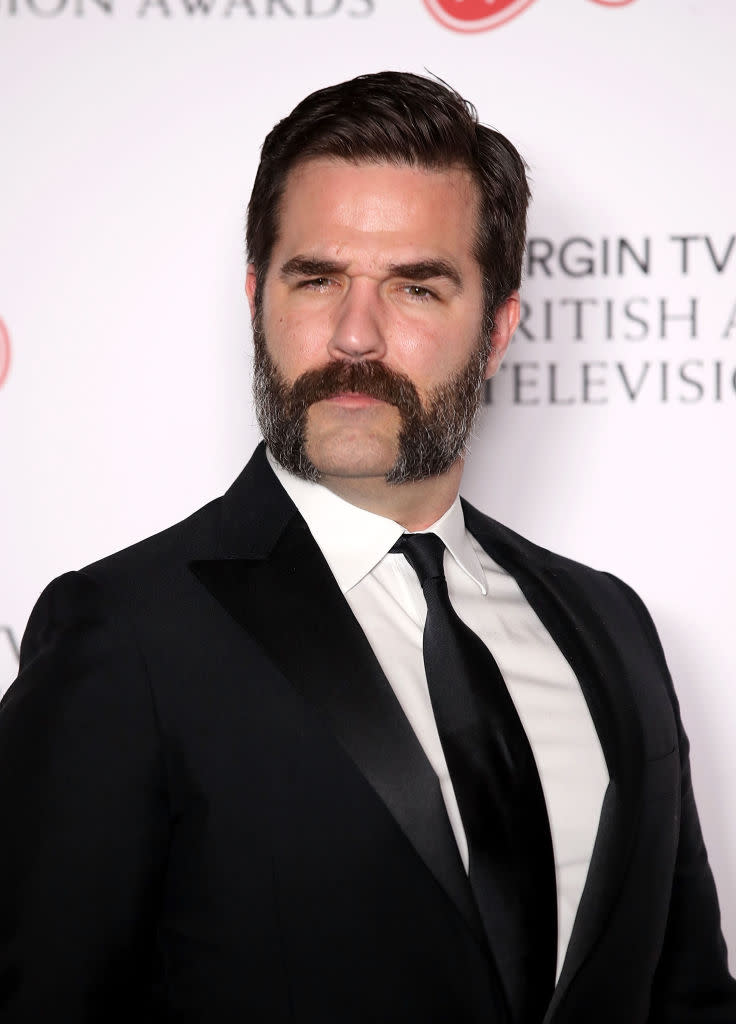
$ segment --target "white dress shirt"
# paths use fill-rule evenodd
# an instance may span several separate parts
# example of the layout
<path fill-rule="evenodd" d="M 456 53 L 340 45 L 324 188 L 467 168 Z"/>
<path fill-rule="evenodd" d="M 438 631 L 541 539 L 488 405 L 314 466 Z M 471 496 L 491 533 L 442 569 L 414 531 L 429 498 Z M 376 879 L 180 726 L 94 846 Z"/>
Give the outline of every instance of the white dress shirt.
<path fill-rule="evenodd" d="M 558 977 L 561 969 L 589 865 L 608 777 L 602 750 L 577 678 L 520 590 L 515 580 L 491 559 L 466 529 L 459 496 L 447 512 L 425 532 L 435 532 L 446 544 L 445 571 L 451 601 L 457 613 L 492 651 L 522 722 L 535 757 L 548 810 L 556 868 L 558 911 Z M 434 718 L 423 663 L 422 642 L 426 605 L 416 574 L 403 555 L 388 552 L 405 530 L 401 525 L 348 503 L 323 486 L 297 478 L 280 467 L 269 454 L 270 465 L 302 515 L 377 658 L 439 781 L 450 821 L 466 872 L 468 867 L 467 841 Z"/>

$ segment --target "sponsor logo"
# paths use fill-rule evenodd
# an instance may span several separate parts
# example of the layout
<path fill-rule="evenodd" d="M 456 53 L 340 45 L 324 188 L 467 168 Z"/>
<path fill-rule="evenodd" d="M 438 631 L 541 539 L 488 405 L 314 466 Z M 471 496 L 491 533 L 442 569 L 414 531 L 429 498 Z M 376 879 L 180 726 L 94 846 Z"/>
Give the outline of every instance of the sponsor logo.
<path fill-rule="evenodd" d="M 736 304 L 731 283 L 736 263 L 736 233 L 674 232 L 660 235 L 590 237 L 582 232 L 563 237 L 539 235 L 528 238 L 520 323 L 506 360 L 485 387 L 485 404 L 521 406 L 659 406 L 695 409 L 727 404 L 736 409 L 736 357 L 732 351 L 736 333 Z M 699 291 L 707 280 L 707 292 Z"/>
<path fill-rule="evenodd" d="M 9 333 L 2 319 L 0 319 L 0 388 L 2 387 L 9 372 L 11 359 L 11 349 Z"/>
<path fill-rule="evenodd" d="M 496 28 L 515 18 L 532 4 L 535 0 L 424 0 L 424 4 L 431 14 L 444 26 L 459 32 L 479 32 Z M 636 0 L 592 0 L 590 1 L 603 6 L 616 7 L 628 6 Z"/>

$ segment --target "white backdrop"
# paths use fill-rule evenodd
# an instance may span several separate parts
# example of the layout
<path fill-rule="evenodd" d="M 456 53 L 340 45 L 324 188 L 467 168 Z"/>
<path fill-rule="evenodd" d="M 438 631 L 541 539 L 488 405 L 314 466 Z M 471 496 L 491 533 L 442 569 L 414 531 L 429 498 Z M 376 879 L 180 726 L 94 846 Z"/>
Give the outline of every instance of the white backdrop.
<path fill-rule="evenodd" d="M 736 419 L 736 223 L 733 193 L 736 7 L 731 0 L 627 0 L 198 0 L 0 0 L 0 474 L 0 692 L 15 675 L 16 646 L 32 604 L 47 580 L 168 525 L 228 486 L 258 439 L 250 401 L 250 336 L 243 288 L 243 215 L 263 136 L 304 94 L 319 86 L 381 67 L 435 72 L 476 102 L 483 119 L 511 137 L 529 161 L 535 194 L 525 290 L 527 318 L 488 397 L 466 479 L 465 494 L 485 510 L 546 545 L 619 574 L 640 591 L 660 627 L 691 735 L 696 791 L 720 894 L 732 968 L 736 961 L 736 795 L 733 790 L 736 678 L 733 430 Z M 477 15 L 493 23 L 484 31 L 456 32 L 444 22 Z"/>

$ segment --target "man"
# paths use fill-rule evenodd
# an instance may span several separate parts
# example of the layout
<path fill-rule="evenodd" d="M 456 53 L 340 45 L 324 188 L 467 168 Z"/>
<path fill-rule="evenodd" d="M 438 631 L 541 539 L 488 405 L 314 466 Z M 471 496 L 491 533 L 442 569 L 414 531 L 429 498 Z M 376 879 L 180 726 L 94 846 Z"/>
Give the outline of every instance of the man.
<path fill-rule="evenodd" d="M 528 190 L 522 160 L 506 138 L 478 124 L 472 107 L 437 81 L 385 72 L 314 93 L 272 131 L 264 145 L 248 214 L 247 294 L 254 320 L 256 408 L 265 440 L 227 494 L 161 535 L 52 583 L 33 612 L 23 644 L 21 673 L 0 709 L 1 905 L 0 1016 L 1 1021 L 414 1021 L 582 1024 L 710 1024 L 736 1021 L 736 985 L 728 974 L 715 890 L 701 838 L 677 703 L 653 625 L 637 597 L 619 581 L 542 550 L 457 499 L 467 439 L 484 379 L 496 372 L 516 326 Z"/>

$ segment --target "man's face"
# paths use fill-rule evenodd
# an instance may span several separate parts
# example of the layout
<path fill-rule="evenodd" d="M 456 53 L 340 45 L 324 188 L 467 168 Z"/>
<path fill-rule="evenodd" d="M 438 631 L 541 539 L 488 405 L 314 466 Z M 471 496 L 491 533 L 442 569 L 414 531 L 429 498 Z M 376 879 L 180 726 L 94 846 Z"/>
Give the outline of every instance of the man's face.
<path fill-rule="evenodd" d="M 478 204 L 476 187 L 467 171 L 459 169 L 428 171 L 411 167 L 314 159 L 294 169 L 288 178 L 280 209 L 279 232 L 257 306 L 254 268 L 249 268 L 247 290 L 254 321 L 256 407 L 265 438 L 277 459 L 289 469 L 308 477 L 375 477 L 401 483 L 445 472 L 460 456 L 478 404 L 481 382 L 497 368 L 508 340 L 484 322 L 482 273 L 472 253 Z"/>

